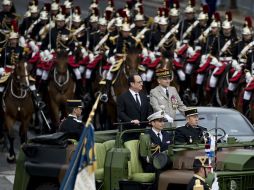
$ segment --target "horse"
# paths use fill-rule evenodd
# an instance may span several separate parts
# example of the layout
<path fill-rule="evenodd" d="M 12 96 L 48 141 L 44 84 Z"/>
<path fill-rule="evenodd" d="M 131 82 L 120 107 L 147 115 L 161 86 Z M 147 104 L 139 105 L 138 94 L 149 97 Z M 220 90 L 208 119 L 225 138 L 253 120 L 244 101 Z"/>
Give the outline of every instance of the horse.
<path fill-rule="evenodd" d="M 62 117 L 67 115 L 66 107 L 65 106 L 67 99 L 73 99 L 75 94 L 76 84 L 68 68 L 68 56 L 67 52 L 61 51 L 57 53 L 54 66 L 49 75 L 49 82 L 47 91 L 48 99 L 49 107 L 49 111 L 51 116 L 52 126 L 52 131 L 55 131 L 58 127 L 60 123 L 60 113 Z"/>
<path fill-rule="evenodd" d="M 21 144 L 27 142 L 27 131 L 34 112 L 34 105 L 32 99 L 32 95 L 29 86 L 30 85 L 29 80 L 28 64 L 24 60 L 20 60 L 22 61 L 17 62 L 13 71 L 8 80 L 6 89 L 3 96 L 3 100 L 4 118 L 5 121 L 4 125 L 4 129 L 7 135 L 9 142 L 9 154 L 6 160 L 11 163 L 15 161 L 14 142 L 14 126 L 16 121 L 20 121 L 19 133 Z"/>
<path fill-rule="evenodd" d="M 136 52 L 130 51 L 125 55 L 124 55 L 120 61 L 115 66 L 116 69 L 111 88 L 111 92 L 108 97 L 108 102 L 106 103 L 101 104 L 100 109 L 100 113 L 101 119 L 100 123 L 104 126 L 101 128 L 106 130 L 112 128 L 113 124 L 113 123 L 117 121 L 117 116 L 116 103 L 117 97 L 121 95 L 121 94 L 129 89 L 128 82 L 128 77 L 133 74 L 138 73 L 139 69 L 139 64 L 141 60 L 138 53 Z"/>

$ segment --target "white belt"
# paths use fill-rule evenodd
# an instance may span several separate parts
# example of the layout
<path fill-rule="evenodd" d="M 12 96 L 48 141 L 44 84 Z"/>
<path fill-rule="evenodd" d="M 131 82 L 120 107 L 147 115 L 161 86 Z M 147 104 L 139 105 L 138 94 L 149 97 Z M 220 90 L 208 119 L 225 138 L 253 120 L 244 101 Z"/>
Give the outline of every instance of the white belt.
<path fill-rule="evenodd" d="M 220 57 L 219 60 L 222 61 L 232 61 L 232 57 Z"/>

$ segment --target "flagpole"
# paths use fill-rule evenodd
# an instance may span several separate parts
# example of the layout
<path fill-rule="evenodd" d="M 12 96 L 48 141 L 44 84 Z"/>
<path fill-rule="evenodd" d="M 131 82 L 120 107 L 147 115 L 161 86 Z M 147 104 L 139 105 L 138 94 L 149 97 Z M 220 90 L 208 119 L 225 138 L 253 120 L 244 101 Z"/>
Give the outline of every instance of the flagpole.
<path fill-rule="evenodd" d="M 89 125 L 92 121 L 94 117 L 96 109 L 97 109 L 101 95 L 101 93 L 98 94 L 100 95 L 98 95 L 96 100 L 89 115 L 89 116 L 85 125 L 85 127 L 88 127 Z"/>

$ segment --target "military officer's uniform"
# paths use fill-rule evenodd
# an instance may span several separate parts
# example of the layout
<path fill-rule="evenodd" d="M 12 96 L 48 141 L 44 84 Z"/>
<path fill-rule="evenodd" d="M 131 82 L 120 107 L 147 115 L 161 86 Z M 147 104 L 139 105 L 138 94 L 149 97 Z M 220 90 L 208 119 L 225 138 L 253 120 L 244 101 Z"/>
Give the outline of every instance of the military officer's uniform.
<path fill-rule="evenodd" d="M 148 141 L 149 141 L 148 146 L 150 146 L 148 149 L 151 151 L 145 154 L 147 155 L 144 154 L 143 150 L 140 150 L 141 161 L 143 167 L 146 172 L 154 172 L 155 170 L 154 166 L 153 165 L 153 159 L 157 154 L 165 151 L 169 149 L 168 148 L 173 142 L 173 135 L 166 131 L 159 130 L 152 126 L 153 127 L 147 130 L 146 129 L 145 135 L 149 137 Z M 147 118 L 149 122 L 151 122 L 157 120 L 163 120 L 159 122 L 162 122 L 167 121 L 165 117 L 165 112 L 163 111 L 159 111 L 152 114 Z M 145 144 L 146 147 L 148 143 L 144 143 L 148 140 L 141 135 L 140 138 L 140 149 L 144 149 L 148 148 L 143 146 Z"/>
<path fill-rule="evenodd" d="M 84 127 L 84 125 L 81 120 L 78 119 L 76 115 L 72 115 L 71 112 L 62 122 L 59 127 L 59 128 L 61 132 L 65 132 L 68 136 L 68 138 L 70 138 L 74 139 L 79 140 L 80 137 L 83 129 Z M 78 108 L 83 108 L 81 100 L 67 100 L 67 102 L 66 106 L 70 108 L 71 109 Z"/>
<path fill-rule="evenodd" d="M 206 182 L 204 178 L 196 173 L 197 174 L 194 174 L 187 187 L 187 190 L 193 190 L 198 187 L 201 189 L 205 190 L 209 190 L 211 189 L 207 183 Z M 193 169 L 205 168 L 209 168 L 210 169 L 211 167 L 209 163 L 209 160 L 207 156 L 197 156 L 199 157 L 195 157 L 193 164 Z M 206 176 L 209 173 L 205 173 Z"/>
<path fill-rule="evenodd" d="M 156 111 L 164 110 L 166 114 L 174 119 L 176 115 L 176 110 L 178 110 L 183 113 L 186 109 L 186 107 L 183 103 L 175 87 L 170 86 L 166 87 L 166 88 L 161 85 L 158 85 L 158 86 L 151 90 L 150 93 L 150 103 L 154 111 L 158 112 Z M 171 76 L 171 71 L 167 69 L 158 69 L 156 72 L 156 77 L 159 79 L 166 78 L 170 78 Z"/>
<path fill-rule="evenodd" d="M 196 126 L 191 126 L 188 122 L 185 126 L 179 127 L 175 130 L 175 139 L 174 137 L 175 143 L 185 143 L 190 144 L 198 142 L 202 142 L 202 138 L 205 131 L 206 133 L 207 129 L 198 125 Z M 185 112 L 185 116 L 187 117 L 197 115 L 198 113 L 197 109 L 195 108 L 190 108 L 192 109 L 187 109 Z"/>

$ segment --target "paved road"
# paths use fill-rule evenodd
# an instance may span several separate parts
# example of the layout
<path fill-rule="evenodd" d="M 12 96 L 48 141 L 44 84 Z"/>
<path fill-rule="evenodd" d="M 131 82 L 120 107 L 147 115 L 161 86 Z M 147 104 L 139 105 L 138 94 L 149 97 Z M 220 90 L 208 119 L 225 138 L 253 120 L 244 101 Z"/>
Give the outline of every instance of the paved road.
<path fill-rule="evenodd" d="M 11 165 L 6 162 L 6 158 L 7 154 L 6 150 L 2 150 L 2 145 L 0 145 L 0 190 L 11 190 L 13 187 L 15 171 L 15 164 Z M 156 7 L 162 6 L 162 0 L 146 0 L 145 2 L 144 0 L 145 8 L 145 14 L 150 16 L 154 16 L 156 13 Z M 84 17 L 88 15 L 89 0 L 74 0 L 74 4 L 80 6 L 82 10 L 82 16 Z M 25 13 L 28 0 L 24 1 L 18 0 L 13 0 L 16 6 L 17 12 L 19 14 L 22 16 Z M 103 11 L 107 4 L 107 0 L 100 0 L 100 7 Z M 124 3 L 124 1 L 115 1 L 115 5 L 117 9 L 118 8 L 123 7 Z M 17 153 L 20 145 L 19 142 L 19 139 L 16 139 L 15 144 L 15 149 Z M 52 2 L 50 1 L 45 1 L 39 0 L 39 5 L 41 5 L 46 2 Z M 18 136 L 18 126 L 15 127 L 16 131 L 16 135 Z M 31 132 L 28 137 L 34 136 Z M 184 8 L 183 4 L 182 7 Z M 240 24 L 239 27 L 240 29 Z"/>

